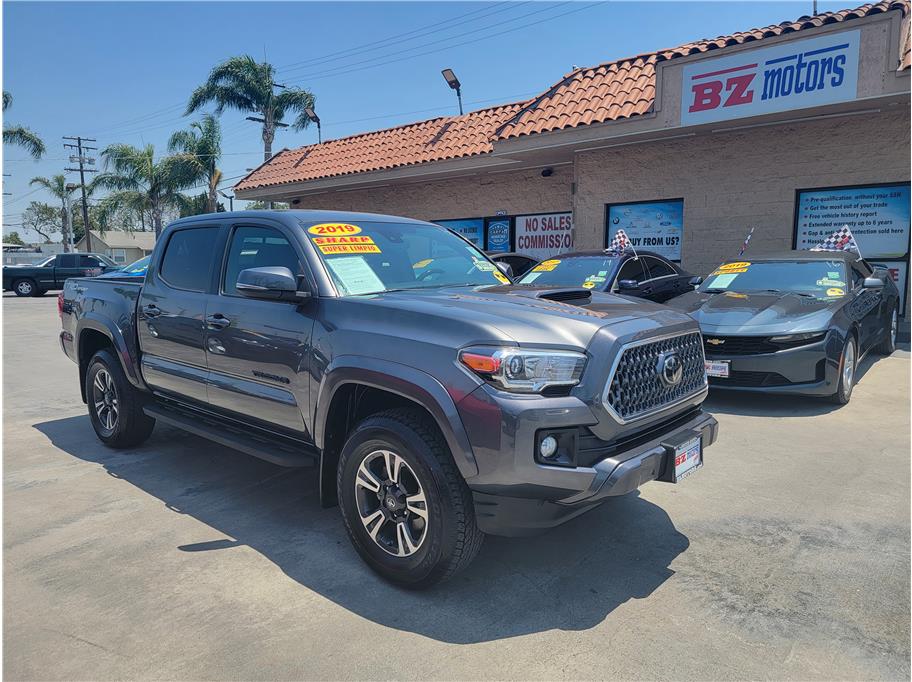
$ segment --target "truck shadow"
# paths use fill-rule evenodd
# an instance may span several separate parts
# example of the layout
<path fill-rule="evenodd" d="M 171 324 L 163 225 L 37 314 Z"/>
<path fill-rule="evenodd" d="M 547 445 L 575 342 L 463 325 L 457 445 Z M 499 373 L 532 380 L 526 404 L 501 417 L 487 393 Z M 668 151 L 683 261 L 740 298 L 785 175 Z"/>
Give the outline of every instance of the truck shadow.
<path fill-rule="evenodd" d="M 364 565 L 350 545 L 337 508 L 321 509 L 317 495 L 316 474 L 314 470 L 284 469 L 159 424 L 145 445 L 130 451 L 110 451 L 96 440 L 87 417 L 72 417 L 34 425 L 58 448 L 81 460 L 103 466 L 109 475 L 130 483 L 158 499 L 173 513 L 190 515 L 213 529 L 213 540 L 173 548 L 186 554 L 190 564 L 200 552 L 229 552 L 245 544 L 275 563 L 289 578 L 358 615 L 382 625 L 450 643 L 477 643 L 555 629 L 586 630 L 603 621 L 614 609 L 628 600 L 646 598 L 673 574 L 669 564 L 690 545 L 663 510 L 634 494 L 608 501 L 605 505 L 543 536 L 520 539 L 488 537 L 476 561 L 466 571 L 449 582 L 425 592 L 409 592 L 387 584 Z M 135 526 L 123 532 L 136 533 Z"/>

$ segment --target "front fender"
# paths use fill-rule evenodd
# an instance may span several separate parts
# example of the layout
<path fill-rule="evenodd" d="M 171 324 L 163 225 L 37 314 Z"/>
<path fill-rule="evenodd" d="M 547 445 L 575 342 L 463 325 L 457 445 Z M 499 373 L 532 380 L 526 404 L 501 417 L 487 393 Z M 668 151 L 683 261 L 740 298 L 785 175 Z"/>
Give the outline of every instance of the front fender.
<path fill-rule="evenodd" d="M 314 421 L 314 441 L 318 448 L 323 449 L 326 426 L 329 416 L 329 409 L 336 391 L 348 384 L 358 384 L 391 392 L 404 397 L 420 405 L 429 411 L 440 429 L 463 477 L 467 479 L 476 475 L 478 470 L 471 445 L 453 399 L 443 385 L 432 376 L 420 370 L 394 362 L 359 356 L 337 356 L 327 368 L 319 385 L 315 402 Z"/>

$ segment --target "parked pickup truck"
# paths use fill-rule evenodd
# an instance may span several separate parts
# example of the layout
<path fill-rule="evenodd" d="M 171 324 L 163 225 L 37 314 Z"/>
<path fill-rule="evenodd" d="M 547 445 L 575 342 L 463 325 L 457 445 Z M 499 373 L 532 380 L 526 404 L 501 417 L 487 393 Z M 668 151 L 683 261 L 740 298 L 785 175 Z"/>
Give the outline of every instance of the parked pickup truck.
<path fill-rule="evenodd" d="M 464 568 L 477 553 L 484 533 L 522 535 L 553 527 L 655 478 L 674 483 L 702 465 L 703 450 L 716 439 L 717 422 L 700 408 L 708 390 L 699 328 L 691 317 L 655 304 L 579 288 L 517 287 L 479 249 L 451 231 L 429 223 L 382 215 L 311 211 L 251 211 L 199 216 L 175 221 L 157 242 L 144 282 L 127 279 L 69 279 L 60 297 L 62 350 L 78 364 L 82 394 L 98 439 L 114 448 L 130 448 L 145 441 L 157 420 L 283 466 L 317 466 L 322 504 L 339 505 L 353 546 L 370 566 L 387 579 L 415 588 L 430 585 Z"/>
<path fill-rule="evenodd" d="M 3 291 L 14 291 L 17 296 L 27 297 L 40 296 L 50 290 L 62 290 L 65 281 L 72 277 L 81 277 L 99 275 L 105 272 L 115 270 L 120 267 L 105 255 L 91 253 L 65 253 L 51 256 L 33 265 L 7 265 L 3 267 Z"/>

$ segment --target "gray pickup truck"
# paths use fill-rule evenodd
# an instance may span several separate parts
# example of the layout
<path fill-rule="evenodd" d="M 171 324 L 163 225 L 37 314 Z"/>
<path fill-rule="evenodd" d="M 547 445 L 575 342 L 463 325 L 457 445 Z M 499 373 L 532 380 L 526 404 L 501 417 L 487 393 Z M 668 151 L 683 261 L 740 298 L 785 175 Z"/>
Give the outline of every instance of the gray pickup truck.
<path fill-rule="evenodd" d="M 145 441 L 157 420 L 283 466 L 318 466 L 321 501 L 327 506 L 338 504 L 354 547 L 368 564 L 385 578 L 410 587 L 425 587 L 455 574 L 475 557 L 485 533 L 520 536 L 550 528 L 655 479 L 674 483 L 702 466 L 703 450 L 716 439 L 717 422 L 700 408 L 708 390 L 699 328 L 692 318 L 659 305 L 583 289 L 512 285 L 503 271 L 467 240 L 435 224 L 383 215 L 305 211 L 215 213 L 176 221 L 160 237 L 143 284 L 120 278 L 68 280 L 60 299 L 62 349 L 78 364 L 82 391 L 97 438 L 112 447 L 127 448 Z"/>

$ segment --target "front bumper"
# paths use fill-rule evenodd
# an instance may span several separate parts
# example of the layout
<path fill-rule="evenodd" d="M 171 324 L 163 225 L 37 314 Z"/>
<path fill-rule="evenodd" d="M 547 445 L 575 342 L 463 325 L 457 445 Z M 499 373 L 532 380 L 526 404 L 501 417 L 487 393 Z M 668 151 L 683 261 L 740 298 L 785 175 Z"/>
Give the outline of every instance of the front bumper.
<path fill-rule="evenodd" d="M 595 446 L 587 451 L 589 456 L 598 455 L 600 446 L 604 455 L 588 466 L 562 467 L 535 463 L 532 450 L 513 454 L 524 458 L 526 465 L 513 471 L 515 478 L 509 485 L 468 481 L 473 493 L 477 523 L 480 529 L 489 534 L 512 536 L 533 535 L 563 523 L 597 506 L 607 497 L 627 494 L 648 481 L 669 477 L 673 463 L 674 443 L 691 436 L 701 436 L 704 450 L 717 439 L 718 423 L 712 416 L 695 407 L 630 437 L 608 442 L 589 437 L 590 446 L 595 440 Z M 538 424 L 538 428 L 549 428 L 551 424 Z M 530 468 L 534 472 L 533 483 L 530 479 Z"/>
<path fill-rule="evenodd" d="M 710 390 L 720 389 L 750 392 L 820 396 L 832 395 L 837 389 L 839 377 L 839 364 L 843 341 L 832 331 L 826 338 L 816 343 L 771 353 L 736 355 L 720 354 L 707 350 L 706 361 L 725 361 L 729 362 L 730 378 L 709 377 Z"/>

